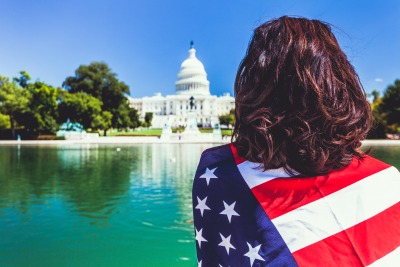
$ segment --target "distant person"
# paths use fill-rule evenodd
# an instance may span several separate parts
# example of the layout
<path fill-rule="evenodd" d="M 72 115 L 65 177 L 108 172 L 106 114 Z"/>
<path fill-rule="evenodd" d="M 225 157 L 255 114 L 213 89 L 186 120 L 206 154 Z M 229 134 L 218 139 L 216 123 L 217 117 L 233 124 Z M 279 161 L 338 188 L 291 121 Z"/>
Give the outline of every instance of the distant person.
<path fill-rule="evenodd" d="M 400 266 L 400 173 L 393 167 L 367 155 L 359 149 L 371 126 L 371 110 L 357 74 L 339 45 L 329 25 L 320 21 L 285 16 L 267 22 L 256 28 L 246 54 L 238 69 L 235 84 L 236 110 L 233 143 L 209 149 L 203 152 L 195 177 L 193 187 L 193 210 L 198 262 L 199 266 L 384 266 Z"/>

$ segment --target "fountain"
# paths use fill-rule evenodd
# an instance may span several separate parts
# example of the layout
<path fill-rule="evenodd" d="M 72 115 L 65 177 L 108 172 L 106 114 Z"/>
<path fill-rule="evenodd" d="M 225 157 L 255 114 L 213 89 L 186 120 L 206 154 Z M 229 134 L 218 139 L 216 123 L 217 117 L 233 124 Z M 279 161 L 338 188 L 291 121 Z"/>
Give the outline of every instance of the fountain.
<path fill-rule="evenodd" d="M 69 118 L 67 121 L 61 125 L 60 129 L 56 134 L 57 137 L 61 137 L 65 139 L 66 140 L 78 140 L 87 139 L 98 138 L 100 134 L 96 133 L 87 133 L 84 129 L 82 125 L 78 123 L 72 123 Z"/>

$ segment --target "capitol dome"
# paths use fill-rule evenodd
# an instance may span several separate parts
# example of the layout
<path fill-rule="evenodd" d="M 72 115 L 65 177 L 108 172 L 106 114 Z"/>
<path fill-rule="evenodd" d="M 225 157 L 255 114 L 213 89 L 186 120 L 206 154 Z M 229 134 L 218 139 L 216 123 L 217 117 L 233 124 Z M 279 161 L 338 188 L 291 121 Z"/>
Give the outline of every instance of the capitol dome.
<path fill-rule="evenodd" d="M 180 70 L 177 76 L 178 78 L 175 84 L 176 86 L 176 95 L 210 95 L 209 85 L 209 81 L 207 79 L 207 74 L 205 70 L 204 66 L 201 61 L 198 60 L 196 56 L 196 51 L 193 46 L 193 41 L 189 50 L 189 57 L 182 62 Z"/>

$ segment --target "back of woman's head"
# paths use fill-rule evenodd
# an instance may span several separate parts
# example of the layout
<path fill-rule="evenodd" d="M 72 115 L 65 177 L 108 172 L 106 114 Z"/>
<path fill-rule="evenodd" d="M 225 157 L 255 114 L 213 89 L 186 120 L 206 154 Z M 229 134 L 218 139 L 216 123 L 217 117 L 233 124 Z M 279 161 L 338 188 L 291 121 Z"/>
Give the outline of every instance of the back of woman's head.
<path fill-rule="evenodd" d="M 364 155 L 357 149 L 368 132 L 371 122 L 371 111 L 357 74 L 340 47 L 328 24 L 319 21 L 285 16 L 265 23 L 256 28 L 246 54 L 239 67 L 235 83 L 236 118 L 234 136 L 239 154 L 249 160 L 262 163 L 265 169 L 284 167 L 288 172 L 292 169 L 305 175 L 313 175 L 324 174 L 347 166 L 355 156 L 360 158 Z"/>

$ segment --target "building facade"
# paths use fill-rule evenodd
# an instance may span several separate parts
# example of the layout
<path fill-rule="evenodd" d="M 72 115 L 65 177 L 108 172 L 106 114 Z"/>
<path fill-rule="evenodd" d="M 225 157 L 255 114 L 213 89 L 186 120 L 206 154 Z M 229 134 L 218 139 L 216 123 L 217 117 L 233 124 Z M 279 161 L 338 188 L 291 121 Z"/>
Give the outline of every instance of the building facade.
<path fill-rule="evenodd" d="M 189 51 L 189 57 L 182 62 L 180 70 L 177 76 L 178 78 L 175 84 L 176 94 L 163 96 L 161 93 L 157 93 L 153 96 L 140 98 L 129 98 L 131 106 L 138 110 L 141 120 L 144 120 L 145 113 L 149 112 L 153 113 L 152 128 L 163 128 L 167 123 L 172 127 L 186 126 L 188 112 L 195 112 L 197 117 L 197 123 L 203 127 L 211 127 L 219 123 L 218 116 L 228 114 L 230 110 L 234 108 L 234 97 L 227 93 L 218 97 L 210 94 L 210 83 L 207 78 L 207 75 L 203 63 L 196 58 L 196 51 L 192 45 Z M 190 98 L 194 98 L 191 102 Z"/>

